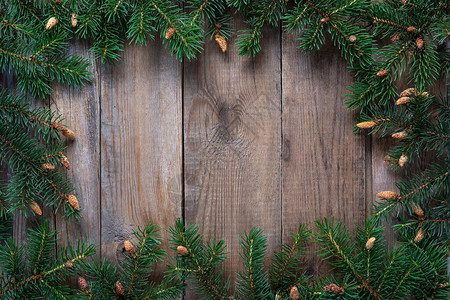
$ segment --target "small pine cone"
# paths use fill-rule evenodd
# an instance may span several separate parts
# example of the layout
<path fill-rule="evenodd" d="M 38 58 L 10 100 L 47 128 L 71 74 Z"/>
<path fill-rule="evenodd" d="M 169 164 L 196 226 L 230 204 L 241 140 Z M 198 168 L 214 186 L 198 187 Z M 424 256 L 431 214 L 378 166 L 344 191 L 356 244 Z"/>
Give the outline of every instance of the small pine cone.
<path fill-rule="evenodd" d="M 355 35 L 350 35 L 349 40 L 352 44 L 353 43 L 356 42 L 357 39 Z"/>
<path fill-rule="evenodd" d="M 376 238 L 374 237 L 370 237 L 366 243 L 366 247 L 365 245 L 366 250 L 369 250 L 373 248 Z"/>
<path fill-rule="evenodd" d="M 402 139 L 407 137 L 408 135 L 409 134 L 404 131 L 401 132 L 398 132 L 391 135 L 393 138 L 398 139 Z"/>
<path fill-rule="evenodd" d="M 416 31 L 416 28 L 413 26 L 411 26 L 407 28 L 407 32 L 412 33 Z"/>
<path fill-rule="evenodd" d="M 75 133 L 71 130 L 67 128 L 66 127 L 64 131 L 62 131 L 62 134 L 66 137 L 71 141 L 75 140 Z"/>
<path fill-rule="evenodd" d="M 65 267 L 69 268 L 73 267 L 73 263 L 72 260 L 67 260 L 65 263 Z"/>
<path fill-rule="evenodd" d="M 402 97 L 400 98 L 396 101 L 396 105 L 402 105 L 408 103 L 410 101 L 410 97 Z"/>
<path fill-rule="evenodd" d="M 329 21 L 331 19 L 329 17 L 325 17 L 321 19 L 320 22 L 325 23 Z"/>
<path fill-rule="evenodd" d="M 402 167 L 404 166 L 408 159 L 409 158 L 405 155 L 403 155 L 399 158 L 398 162 L 401 168 Z"/>
<path fill-rule="evenodd" d="M 397 193 L 390 191 L 382 191 L 384 192 L 380 192 L 375 195 L 379 198 L 386 199 L 394 199 L 399 197 L 401 196 Z"/>
<path fill-rule="evenodd" d="M 189 253 L 187 248 L 185 247 L 180 245 L 180 246 L 177 247 L 177 251 L 179 254 L 179 255 L 183 256 L 187 256 Z"/>
<path fill-rule="evenodd" d="M 58 21 L 56 17 L 51 17 L 48 21 L 46 25 L 46 29 L 49 30 L 54 27 L 57 23 Z"/>
<path fill-rule="evenodd" d="M 391 41 L 394 42 L 399 40 L 400 38 L 400 36 L 396 34 L 397 35 L 392 36 Z"/>
<path fill-rule="evenodd" d="M 72 27 L 76 27 L 77 26 L 78 18 L 77 20 L 77 15 L 74 11 L 71 15 L 71 23 Z"/>
<path fill-rule="evenodd" d="M 218 44 L 222 51 L 222 52 L 226 52 L 227 50 L 227 42 L 225 38 L 221 35 L 217 33 L 215 36 L 215 40 Z"/>
<path fill-rule="evenodd" d="M 135 249 L 133 245 L 130 241 L 126 240 L 125 242 L 124 240 L 124 247 L 127 253 L 132 256 L 134 257 L 136 256 L 135 251 Z"/>
<path fill-rule="evenodd" d="M 331 284 L 324 286 L 324 290 L 327 291 L 332 292 L 337 295 L 339 294 L 340 295 L 344 294 L 344 289 L 340 287 L 333 283 L 334 284 Z"/>
<path fill-rule="evenodd" d="M 416 44 L 419 50 L 420 49 L 423 47 L 424 43 L 424 42 L 421 38 L 417 38 L 416 40 Z"/>
<path fill-rule="evenodd" d="M 61 152 L 60 155 L 61 156 L 60 159 L 61 164 L 68 170 L 72 169 L 71 168 L 70 162 L 69 161 L 67 157 Z"/>
<path fill-rule="evenodd" d="M 47 170 L 51 170 L 55 169 L 55 166 L 53 164 L 49 163 L 45 163 L 42 165 L 42 169 Z"/>
<path fill-rule="evenodd" d="M 424 219 L 424 213 L 423 209 L 419 206 L 415 204 L 413 204 L 414 212 L 418 217 L 421 221 L 422 220 Z"/>
<path fill-rule="evenodd" d="M 416 235 L 415 239 L 414 237 L 414 242 L 418 243 L 419 242 L 421 241 L 424 236 L 424 232 L 422 228 L 420 228 Z"/>
<path fill-rule="evenodd" d="M 80 276 L 78 278 L 78 284 L 81 290 L 86 291 L 90 290 L 89 289 L 88 283 L 87 283 L 86 279 Z"/>
<path fill-rule="evenodd" d="M 427 98 L 429 97 L 429 93 L 427 92 L 422 92 L 421 95 L 422 97 Z"/>
<path fill-rule="evenodd" d="M 384 158 L 384 162 L 386 166 L 390 166 L 394 165 L 394 162 L 392 161 L 392 157 L 388 155 L 387 154 Z"/>
<path fill-rule="evenodd" d="M 417 93 L 415 89 L 416 88 L 408 88 L 406 89 L 400 93 L 400 97 L 406 97 L 410 96 L 417 95 Z"/>
<path fill-rule="evenodd" d="M 298 300 L 300 295 L 299 294 L 298 288 L 295 286 L 293 286 L 290 291 L 290 294 L 291 300 Z"/>
<path fill-rule="evenodd" d="M 126 294 L 125 293 L 125 291 L 122 284 L 118 281 L 117 280 L 115 285 L 117 294 L 122 295 Z"/>
<path fill-rule="evenodd" d="M 54 122 L 54 123 L 51 124 L 51 128 L 52 127 L 60 131 L 64 131 L 66 129 L 62 124 Z"/>
<path fill-rule="evenodd" d="M 66 194 L 66 199 L 69 203 L 74 209 L 79 210 L 79 203 L 75 195 L 71 194 L 67 195 Z"/>
<path fill-rule="evenodd" d="M 404 6 L 407 2 L 407 0 L 402 0 L 401 2 Z"/>
<path fill-rule="evenodd" d="M 38 216 L 42 215 L 42 211 L 39 205 L 34 201 L 33 200 L 30 204 L 30 208 L 38 215 L 40 215 Z"/>
<path fill-rule="evenodd" d="M 356 125 L 359 128 L 364 129 L 368 129 L 373 127 L 379 124 L 375 121 L 364 121 L 366 122 L 361 122 Z"/>
<path fill-rule="evenodd" d="M 388 70 L 384 69 L 382 69 L 378 71 L 376 75 L 379 77 L 385 77 L 389 74 Z"/>
<path fill-rule="evenodd" d="M 170 28 L 166 31 L 165 35 L 165 39 L 170 39 L 173 35 L 175 31 L 175 29 L 174 28 Z"/>
<path fill-rule="evenodd" d="M 75 135 L 73 131 L 63 126 L 62 124 L 58 123 L 54 122 L 56 123 L 52 123 L 52 127 L 60 131 L 65 136 L 70 140 L 73 141 L 75 139 Z"/>

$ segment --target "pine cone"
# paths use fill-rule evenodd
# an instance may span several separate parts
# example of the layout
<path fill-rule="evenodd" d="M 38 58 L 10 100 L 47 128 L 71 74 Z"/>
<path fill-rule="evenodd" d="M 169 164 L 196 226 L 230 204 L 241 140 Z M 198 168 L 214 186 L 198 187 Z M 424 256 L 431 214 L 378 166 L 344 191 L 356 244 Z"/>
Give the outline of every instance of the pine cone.
<path fill-rule="evenodd" d="M 418 243 L 419 242 L 421 241 L 424 236 L 424 232 L 422 228 L 420 228 L 416 235 L 415 239 L 414 237 L 414 242 Z"/>
<path fill-rule="evenodd" d="M 364 129 L 368 129 L 373 127 L 379 124 L 377 123 L 379 122 L 373 121 L 364 121 L 366 122 L 361 122 L 356 125 L 359 128 Z"/>
<path fill-rule="evenodd" d="M 290 294 L 291 300 L 298 300 L 299 298 L 299 292 L 297 287 L 295 286 L 293 286 L 290 291 Z"/>
<path fill-rule="evenodd" d="M 51 17 L 48 21 L 46 25 L 46 29 L 49 30 L 54 27 L 57 23 L 58 21 L 56 17 Z"/>
<path fill-rule="evenodd" d="M 378 71 L 376 75 L 379 77 L 386 77 L 389 73 L 389 71 L 385 69 L 382 69 Z"/>
<path fill-rule="evenodd" d="M 71 168 L 70 162 L 69 161 L 67 157 L 61 152 L 59 153 L 61 157 L 60 156 L 60 161 L 63 166 L 68 170 L 72 169 Z"/>
<path fill-rule="evenodd" d="M 398 162 L 401 168 L 402 167 L 404 166 L 408 159 L 409 158 L 405 155 L 403 155 L 399 158 Z"/>
<path fill-rule="evenodd" d="M 396 105 L 402 105 L 408 103 L 410 101 L 410 97 L 402 97 L 400 98 L 396 101 Z"/>
<path fill-rule="evenodd" d="M 386 166 L 391 166 L 395 164 L 392 160 L 392 157 L 388 155 L 387 154 L 384 158 L 384 162 Z"/>
<path fill-rule="evenodd" d="M 396 34 L 397 35 L 392 36 L 391 41 L 394 42 L 399 40 L 400 38 L 400 36 Z"/>
<path fill-rule="evenodd" d="M 325 23 L 329 21 L 331 19 L 329 17 L 325 17 L 321 19 L 320 22 Z"/>
<path fill-rule="evenodd" d="M 356 42 L 357 39 L 355 35 L 350 35 L 349 40 L 352 44 L 353 43 Z"/>
<path fill-rule="evenodd" d="M 118 281 L 117 280 L 115 285 L 117 294 L 122 295 L 126 294 L 125 293 L 125 291 L 122 284 Z"/>
<path fill-rule="evenodd" d="M 333 283 L 334 284 L 331 284 L 324 286 L 324 290 L 327 291 L 332 292 L 337 295 L 341 295 L 345 293 L 344 289 L 340 287 Z"/>
<path fill-rule="evenodd" d="M 42 169 L 47 170 L 51 170 L 55 169 L 55 166 L 53 164 L 49 163 L 45 163 L 42 165 Z"/>
<path fill-rule="evenodd" d="M 416 88 L 408 88 L 406 89 L 400 93 L 400 97 L 405 97 L 417 95 L 417 93 L 415 89 Z"/>
<path fill-rule="evenodd" d="M 71 194 L 67 195 L 66 194 L 66 199 L 69 203 L 74 209 L 79 210 L 79 203 L 75 195 Z"/>
<path fill-rule="evenodd" d="M 366 243 L 366 247 L 365 245 L 366 250 L 369 250 L 373 248 L 374 244 L 374 243 L 376 239 L 375 237 L 370 237 Z"/>
<path fill-rule="evenodd" d="M 422 92 L 421 95 L 422 97 L 427 98 L 429 97 L 429 93 L 427 92 Z"/>
<path fill-rule="evenodd" d="M 173 35 L 175 31 L 175 29 L 174 28 L 170 28 L 166 31 L 165 35 L 165 39 L 170 39 Z"/>
<path fill-rule="evenodd" d="M 74 11 L 71 15 L 71 23 L 72 27 L 76 27 L 77 26 L 78 18 L 77 20 L 77 15 Z"/>
<path fill-rule="evenodd" d="M 36 214 L 40 216 L 41 214 L 42 216 L 42 211 L 39 205 L 34 201 L 30 202 L 30 207 Z"/>
<path fill-rule="evenodd" d="M 78 284 L 81 290 L 86 291 L 90 290 L 89 289 L 88 283 L 87 283 L 86 279 L 80 276 L 78 278 Z"/>
<path fill-rule="evenodd" d="M 397 193 L 390 191 L 382 191 L 384 192 L 380 192 L 376 195 L 378 198 L 387 199 L 394 199 L 399 197 L 401 196 Z"/>
<path fill-rule="evenodd" d="M 65 136 L 71 141 L 75 140 L 75 133 L 71 130 L 67 128 L 63 131 L 62 130 L 62 134 Z"/>
<path fill-rule="evenodd" d="M 423 209 L 419 206 L 415 204 L 413 204 L 414 212 L 418 217 L 421 221 L 422 220 L 424 219 L 424 213 Z"/>
<path fill-rule="evenodd" d="M 411 26 L 407 28 L 407 32 L 412 33 L 416 31 L 416 28 L 413 26 Z"/>
<path fill-rule="evenodd" d="M 71 260 L 67 260 L 65 263 L 65 267 L 69 268 L 73 267 L 73 262 Z"/>
<path fill-rule="evenodd" d="M 188 249 L 185 247 L 180 245 L 180 246 L 177 247 L 177 252 L 180 254 L 178 255 L 185 256 L 189 255 Z"/>
<path fill-rule="evenodd" d="M 392 134 L 392 137 L 396 139 L 402 139 L 407 137 L 408 135 L 409 134 L 404 131 L 401 132 L 399 132 Z"/>
<path fill-rule="evenodd" d="M 227 42 L 225 38 L 221 35 L 218 32 L 215 36 L 215 40 L 218 44 L 222 51 L 222 52 L 226 52 L 227 50 Z"/>
<path fill-rule="evenodd" d="M 130 241 L 126 240 L 125 242 L 124 240 L 124 247 L 127 253 L 132 256 L 134 257 L 136 256 L 135 251 L 135 249 L 133 245 Z"/>
<path fill-rule="evenodd" d="M 419 50 L 420 49 L 423 47 L 424 43 L 424 42 L 421 38 L 417 38 L 416 40 L 416 44 Z"/>
<path fill-rule="evenodd" d="M 62 124 L 58 123 L 54 122 L 56 123 L 52 123 L 52 127 L 60 131 L 65 136 L 70 140 L 73 141 L 75 139 L 75 135 L 73 131 L 63 126 Z"/>

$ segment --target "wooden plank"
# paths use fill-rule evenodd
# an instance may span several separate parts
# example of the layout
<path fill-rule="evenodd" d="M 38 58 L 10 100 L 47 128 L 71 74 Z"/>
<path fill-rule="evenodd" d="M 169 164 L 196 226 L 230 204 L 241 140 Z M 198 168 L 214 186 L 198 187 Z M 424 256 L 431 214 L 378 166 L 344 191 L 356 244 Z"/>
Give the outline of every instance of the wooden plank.
<path fill-rule="evenodd" d="M 337 220 L 343 220 L 350 230 L 355 228 L 354 224 L 364 224 L 366 211 L 366 185 L 370 185 L 366 180 L 366 158 L 365 151 L 366 137 L 362 135 L 353 135 L 352 130 L 355 120 L 352 112 L 344 107 L 344 95 L 352 77 L 346 69 L 346 62 L 341 58 L 338 50 L 329 45 L 323 47 L 318 53 L 305 55 L 297 48 L 298 42 L 292 34 L 283 34 L 282 42 L 283 128 L 282 190 L 283 198 L 283 237 L 286 238 L 290 232 L 295 231 L 300 222 L 309 224 L 313 227 L 314 220 L 333 217 Z M 329 270 L 327 264 L 322 262 L 313 252 L 318 247 L 311 244 L 310 255 L 306 260 L 307 273 L 322 276 Z"/>
<path fill-rule="evenodd" d="M 172 225 L 177 217 L 181 217 L 182 189 L 182 155 L 181 64 L 162 47 L 161 41 L 157 40 L 146 47 L 126 46 L 122 59 L 116 66 L 106 66 L 101 75 L 101 227 L 102 254 L 113 259 L 122 255 L 124 240 L 132 238 L 132 229 L 145 226 L 151 220 L 164 228 Z M 162 229 L 162 237 L 167 238 L 167 233 Z M 162 265 L 155 276 L 162 274 Z M 167 249 L 167 243 L 163 248 Z"/>
<path fill-rule="evenodd" d="M 268 237 L 268 253 L 272 253 L 274 249 L 281 241 L 281 191 L 280 154 L 281 118 L 280 103 L 281 95 L 280 36 L 277 29 L 264 30 L 261 53 L 254 59 L 238 56 L 234 37 L 229 44 L 227 53 L 222 53 L 214 41 L 206 44 L 206 48 L 197 61 L 185 64 L 184 98 L 185 194 L 185 218 L 187 223 L 195 222 L 206 239 L 214 237 L 225 239 L 229 253 L 228 258 L 225 263 L 225 275 L 231 275 L 231 283 L 236 279 L 234 272 L 242 270 L 242 261 L 240 257 L 239 234 L 249 230 L 253 226 L 260 226 Z M 245 28 L 241 21 L 234 24 L 235 31 Z M 191 290 L 186 299 L 198 299 Z"/>
<path fill-rule="evenodd" d="M 395 140 L 389 136 L 381 138 L 377 136 L 372 136 L 372 181 L 373 191 L 371 199 L 374 203 L 385 201 L 376 197 L 376 194 L 382 191 L 392 191 L 399 192 L 395 184 L 401 177 L 399 173 L 396 173 L 384 163 L 384 159 L 391 147 L 395 145 Z M 393 216 L 389 222 L 383 220 L 383 224 L 385 227 L 385 238 L 388 244 L 395 242 L 396 238 L 392 225 L 400 223 Z M 369 213 L 372 214 L 372 206 Z"/>
<path fill-rule="evenodd" d="M 66 149 L 65 153 L 71 165 L 71 169 L 67 171 L 68 177 L 72 179 L 73 184 L 76 189 L 74 192 L 82 209 L 80 222 L 67 222 L 59 212 L 56 216 L 56 228 L 61 234 L 57 245 L 64 246 L 69 242 L 74 243 L 81 239 L 99 245 L 100 241 L 100 151 L 99 139 L 100 135 L 99 128 L 100 116 L 99 71 L 99 67 L 95 61 L 88 69 L 93 75 L 90 82 L 86 82 L 83 88 L 70 88 L 65 85 L 55 84 L 50 100 L 51 107 L 57 114 L 61 114 L 64 119 L 62 123 L 66 125 L 75 132 L 76 138 L 73 142 L 66 139 Z M 74 40 L 71 45 L 69 52 L 72 55 L 81 55 L 93 62 L 93 55 L 87 50 L 91 47 L 87 41 Z"/>

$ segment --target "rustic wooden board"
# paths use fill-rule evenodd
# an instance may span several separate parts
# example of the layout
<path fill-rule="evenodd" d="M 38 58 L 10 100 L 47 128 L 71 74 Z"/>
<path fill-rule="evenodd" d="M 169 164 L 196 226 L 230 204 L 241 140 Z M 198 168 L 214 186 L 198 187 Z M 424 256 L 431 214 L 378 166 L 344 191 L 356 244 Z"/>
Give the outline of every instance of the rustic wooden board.
<path fill-rule="evenodd" d="M 283 34 L 282 42 L 282 75 L 283 97 L 282 135 L 283 143 L 282 174 L 282 187 L 283 237 L 287 238 L 289 233 L 296 230 L 300 222 L 312 225 L 315 219 L 334 216 L 336 220 L 342 219 L 351 231 L 354 227 L 354 223 L 363 224 L 366 212 L 365 198 L 366 192 L 366 172 L 365 135 L 353 135 L 352 130 L 355 121 L 352 113 L 346 109 L 343 102 L 346 89 L 352 78 L 346 69 L 346 64 L 336 49 L 331 46 L 325 46 L 316 54 L 303 55 L 297 48 L 297 43 L 292 35 Z M 328 269 L 326 263 L 321 262 L 315 253 L 306 259 L 308 274 L 323 275 Z M 316 250 L 317 246 L 312 246 L 310 252 Z"/>
<path fill-rule="evenodd" d="M 374 203 L 385 201 L 376 197 L 376 194 L 382 191 L 390 191 L 399 192 L 395 184 L 400 178 L 399 173 L 396 173 L 384 163 L 384 158 L 391 147 L 395 145 L 395 140 L 389 136 L 381 138 L 376 136 L 372 136 L 372 179 L 373 193 L 371 198 Z M 391 226 L 398 223 L 393 215 L 390 221 L 383 220 L 383 224 L 385 227 L 385 239 L 389 244 L 395 242 L 396 236 Z M 373 205 L 370 206 L 369 214 L 373 214 Z"/>
<path fill-rule="evenodd" d="M 280 101 L 281 97 L 280 56 L 280 37 L 277 29 L 265 30 L 261 53 L 254 59 L 238 56 L 234 38 L 229 44 L 227 53 L 222 53 L 215 42 L 208 42 L 205 50 L 196 62 L 186 63 L 184 71 L 184 108 L 185 216 L 187 223 L 196 223 L 207 240 L 214 237 L 225 239 L 229 253 L 225 266 L 226 274 L 232 276 L 232 283 L 236 277 L 233 273 L 241 269 L 239 234 L 249 230 L 253 226 L 260 226 L 268 237 L 269 246 L 268 253 L 272 253 L 274 249 L 281 241 L 281 203 L 280 140 L 281 120 Z M 241 22 L 235 25 L 235 31 L 245 28 Z M 192 294 L 188 294 L 186 299 L 196 299 Z"/>
<path fill-rule="evenodd" d="M 145 226 L 150 220 L 164 228 L 172 225 L 177 217 L 181 217 L 182 189 L 182 129 L 181 64 L 172 57 L 158 40 L 145 47 L 127 46 L 120 62 L 115 67 L 107 66 L 102 70 L 100 86 L 101 90 L 101 118 L 100 122 L 101 134 L 101 251 L 107 257 L 112 258 L 120 256 L 123 250 L 123 241 L 132 237 L 132 229 Z M 162 237 L 167 239 L 167 234 L 163 229 Z"/>
<path fill-rule="evenodd" d="M 57 228 L 61 233 L 58 245 L 65 245 L 69 242 L 73 243 L 81 239 L 97 245 L 101 242 L 100 230 L 101 226 L 100 220 L 100 129 L 99 124 L 100 116 L 99 66 L 96 61 L 88 68 L 93 75 L 90 82 L 86 82 L 84 88 L 70 88 L 64 85 L 56 84 L 50 99 L 51 108 L 58 114 L 64 117 L 63 123 L 76 133 L 76 139 L 72 142 L 66 139 L 65 143 L 67 147 L 65 153 L 71 163 L 71 169 L 66 172 L 72 180 L 75 188 L 74 194 L 77 198 L 82 209 L 80 222 L 72 222 L 68 224 L 61 214 L 56 215 Z M 86 41 L 75 40 L 70 48 L 69 53 L 86 57 L 93 62 L 93 55 L 88 52 L 89 45 Z"/>

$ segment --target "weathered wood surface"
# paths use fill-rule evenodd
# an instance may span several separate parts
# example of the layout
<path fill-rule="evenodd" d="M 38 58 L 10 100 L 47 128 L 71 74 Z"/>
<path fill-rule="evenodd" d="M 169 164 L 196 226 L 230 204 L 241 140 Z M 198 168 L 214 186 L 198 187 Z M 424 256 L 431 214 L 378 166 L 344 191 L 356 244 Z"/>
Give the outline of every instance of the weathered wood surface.
<path fill-rule="evenodd" d="M 362 135 L 355 135 L 351 132 L 354 125 L 353 113 L 344 107 L 344 94 L 352 78 L 346 70 L 346 64 L 335 49 L 329 46 L 324 47 L 315 55 L 306 55 L 298 51 L 294 36 L 283 34 L 282 60 L 283 64 L 283 126 L 282 130 L 283 146 L 282 172 L 283 186 L 282 199 L 283 221 L 283 238 L 298 227 L 299 222 L 312 224 L 316 218 L 333 217 L 338 220 L 343 220 L 349 229 L 355 229 L 354 224 L 363 224 L 366 212 L 366 191 L 371 183 L 367 181 L 365 143 L 366 138 Z M 322 275 L 329 269 L 316 255 L 311 255 L 307 262 L 308 273 Z M 313 244 L 310 251 L 318 250 Z"/>
<path fill-rule="evenodd" d="M 268 250 L 270 254 L 281 241 L 281 168 L 280 164 L 281 146 L 281 94 L 280 37 L 277 30 L 273 29 L 264 32 L 265 37 L 260 55 L 255 59 L 237 56 L 236 47 L 232 47 L 223 55 L 215 43 L 209 43 L 197 62 L 185 63 L 184 101 L 185 191 L 185 220 L 190 223 L 195 222 L 201 229 L 206 238 L 218 237 L 226 240 L 229 253 L 225 266 L 228 274 L 241 269 L 242 263 L 240 257 L 239 234 L 249 230 L 253 226 L 260 226 L 268 237 Z M 237 30 L 243 29 L 242 24 L 236 24 Z M 229 44 L 234 45 L 234 39 Z"/>
<path fill-rule="evenodd" d="M 255 59 L 238 56 L 232 40 L 226 53 L 222 53 L 214 41 L 208 43 L 197 61 L 181 63 L 172 58 L 158 40 L 145 47 L 127 46 L 120 62 L 115 66 L 95 65 L 93 81 L 80 91 L 58 86 L 51 99 L 52 104 L 76 133 L 78 138 L 68 147 L 68 154 L 73 166 L 68 176 L 72 177 L 78 189 L 76 193 L 84 209 L 82 223 L 68 226 L 57 218 L 56 227 L 63 232 L 63 242 L 83 236 L 98 244 L 102 255 L 114 259 L 120 258 L 124 240 L 131 238 L 132 230 L 152 220 L 163 228 L 172 225 L 176 218 L 184 216 L 187 223 L 196 222 L 207 239 L 214 236 L 226 239 L 229 253 L 226 263 L 226 276 L 241 270 L 239 234 L 259 225 L 268 236 L 270 254 L 302 222 L 312 225 L 315 219 L 324 217 L 340 219 L 351 229 L 362 223 L 370 211 L 370 202 L 378 191 L 389 188 L 392 176 L 382 162 L 386 149 L 363 134 L 355 135 L 351 131 L 355 121 L 352 112 L 345 109 L 343 95 L 352 79 L 336 49 L 328 45 L 315 55 L 304 55 L 297 48 L 295 38 L 276 29 L 265 29 L 261 53 Z M 328 268 L 311 254 L 306 261 L 309 274 L 322 275 Z M 87 54 L 86 45 L 77 43 L 76 50 Z M 165 266 L 159 265 L 156 275 L 161 274 Z M 237 21 L 235 29 L 242 29 L 244 25 Z M 187 298 L 196 299 L 192 293 Z"/>
<path fill-rule="evenodd" d="M 101 237 L 101 252 L 108 257 L 115 258 L 122 255 L 124 241 L 132 238 L 132 231 L 144 226 L 151 220 L 164 229 L 173 224 L 177 217 L 181 217 L 182 191 L 182 131 L 181 64 L 168 54 L 159 41 L 145 47 L 129 46 L 123 54 L 122 59 L 117 66 L 107 66 L 102 69 L 99 82 L 100 88 L 100 119 L 97 125 L 100 129 Z M 163 238 L 168 238 L 167 232 L 163 230 L 161 234 Z"/>
<path fill-rule="evenodd" d="M 80 239 L 85 239 L 89 242 L 99 245 L 101 241 L 100 231 L 101 227 L 100 186 L 100 151 L 99 146 L 100 130 L 99 126 L 100 116 L 100 98 L 99 71 L 100 65 L 94 62 L 88 70 L 93 74 L 91 82 L 87 82 L 83 88 L 68 88 L 61 85 L 56 85 L 50 99 L 50 104 L 53 110 L 64 117 L 63 123 L 69 126 L 76 134 L 76 138 L 73 142 L 66 140 L 67 149 L 65 153 L 71 165 L 71 169 L 66 172 L 71 179 L 76 189 L 74 193 L 77 197 L 82 208 L 80 223 L 75 222 L 67 223 L 60 214 L 56 215 L 57 230 L 61 233 L 59 244 L 65 245 L 69 242 L 73 243 Z M 94 57 L 88 53 L 89 46 L 87 42 L 76 41 L 71 49 L 71 54 L 86 56 L 91 61 Z"/>

